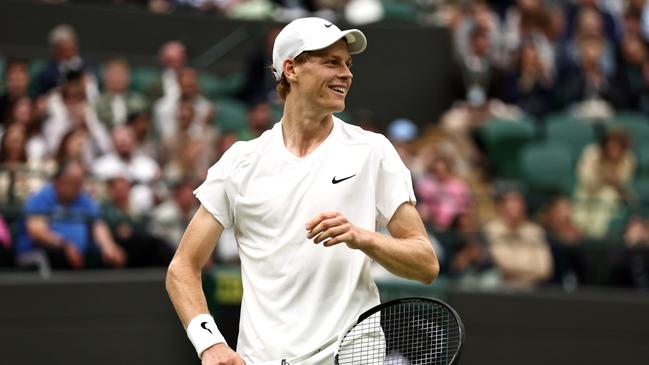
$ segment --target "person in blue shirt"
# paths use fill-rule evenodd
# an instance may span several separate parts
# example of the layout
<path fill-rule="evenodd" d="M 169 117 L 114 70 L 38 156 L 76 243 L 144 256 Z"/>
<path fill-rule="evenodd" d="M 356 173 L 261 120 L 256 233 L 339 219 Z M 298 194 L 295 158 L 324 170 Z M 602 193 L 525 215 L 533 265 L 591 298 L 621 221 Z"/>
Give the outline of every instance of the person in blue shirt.
<path fill-rule="evenodd" d="M 24 207 L 25 223 L 17 243 L 16 252 L 18 257 L 40 249 L 45 252 L 53 269 L 81 269 L 87 266 L 87 259 L 94 252 L 95 243 L 105 266 L 120 267 L 125 264 L 127 258 L 124 250 L 115 243 L 106 224 L 101 220 L 99 207 L 90 195 L 83 191 L 82 187 L 86 172 L 79 161 L 69 161 L 62 164 L 56 173 L 51 183 L 46 184 L 42 189 L 27 200 Z"/>

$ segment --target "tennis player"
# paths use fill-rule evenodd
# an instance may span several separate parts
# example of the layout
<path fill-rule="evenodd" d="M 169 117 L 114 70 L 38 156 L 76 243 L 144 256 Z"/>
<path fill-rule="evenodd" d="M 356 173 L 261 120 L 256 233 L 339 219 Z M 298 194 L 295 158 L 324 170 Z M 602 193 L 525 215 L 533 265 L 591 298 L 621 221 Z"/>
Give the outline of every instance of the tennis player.
<path fill-rule="evenodd" d="M 268 364 L 308 353 L 337 334 L 361 313 L 379 303 L 379 292 L 369 272 L 372 259 L 396 275 L 430 284 L 436 278 L 439 268 L 437 258 L 416 209 L 410 174 L 393 147 L 385 137 L 348 124 L 331 114 L 344 110 L 346 97 L 352 82 L 351 55 L 364 52 L 367 37 L 357 29 L 342 31 L 335 25 L 321 18 L 302 18 L 289 23 L 276 38 L 273 51 L 273 68 L 279 94 L 285 101 L 283 118 L 256 140 L 235 143 L 209 171 L 206 180 L 194 193 L 202 205 L 188 226 L 168 271 L 166 285 L 173 304 L 203 364 Z M 233 227 L 237 238 L 241 263 L 243 294 L 237 353 L 228 346 L 209 313 L 201 286 L 201 269 L 213 250 L 224 228 Z M 332 364 L 335 346 L 330 346 L 309 360 L 307 364 Z M 375 232 L 382 226 L 386 226 L 390 236 Z"/>

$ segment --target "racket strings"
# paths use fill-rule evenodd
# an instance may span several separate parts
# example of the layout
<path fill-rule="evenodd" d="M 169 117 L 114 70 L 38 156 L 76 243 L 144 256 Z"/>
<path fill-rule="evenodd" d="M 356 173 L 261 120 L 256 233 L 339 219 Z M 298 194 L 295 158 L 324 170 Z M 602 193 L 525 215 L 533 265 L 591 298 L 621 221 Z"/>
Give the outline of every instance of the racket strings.
<path fill-rule="evenodd" d="M 349 331 L 341 343 L 338 354 L 337 363 L 343 365 L 435 365 L 450 364 L 460 345 L 460 333 L 459 324 L 453 314 L 444 306 L 436 303 L 426 302 L 403 302 L 385 308 L 362 321 Z"/>

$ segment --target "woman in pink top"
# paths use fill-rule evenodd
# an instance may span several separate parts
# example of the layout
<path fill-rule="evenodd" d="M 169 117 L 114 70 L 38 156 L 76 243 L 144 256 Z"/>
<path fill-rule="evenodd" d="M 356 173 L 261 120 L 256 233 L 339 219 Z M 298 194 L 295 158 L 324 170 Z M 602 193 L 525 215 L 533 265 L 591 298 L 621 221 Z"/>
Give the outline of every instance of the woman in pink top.
<path fill-rule="evenodd" d="M 11 236 L 8 228 L 2 216 L 0 216 L 0 267 L 7 266 L 12 266 L 13 257 L 11 249 L 12 243 Z"/>
<path fill-rule="evenodd" d="M 425 223 L 440 232 L 446 231 L 450 226 L 457 215 L 462 212 L 466 211 L 470 203 L 470 191 L 466 183 L 460 178 L 454 174 L 452 160 L 448 156 L 441 154 L 437 154 L 433 159 L 428 169 L 430 174 L 425 175 L 415 183 L 418 200 L 418 207 L 421 215 Z"/>

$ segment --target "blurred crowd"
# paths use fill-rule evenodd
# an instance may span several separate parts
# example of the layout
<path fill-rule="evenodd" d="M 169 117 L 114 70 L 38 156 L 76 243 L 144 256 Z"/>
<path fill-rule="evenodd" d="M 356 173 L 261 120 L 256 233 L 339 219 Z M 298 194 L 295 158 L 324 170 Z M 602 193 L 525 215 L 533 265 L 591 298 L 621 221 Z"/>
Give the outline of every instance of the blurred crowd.
<path fill-rule="evenodd" d="M 401 118 L 391 122 L 384 131 L 412 172 L 418 209 L 437 247 L 443 274 L 470 285 L 528 287 L 557 283 L 569 289 L 579 284 L 615 285 L 649 289 L 649 150 L 645 145 L 649 138 L 649 3 L 645 0 L 613 1 L 581 0 L 566 2 L 536 0 L 498 1 L 427 1 L 427 18 L 447 27 L 454 46 L 453 63 L 445 84 L 453 103 L 434 125 L 426 125 Z M 0 266 L 30 270 L 166 266 L 198 204 L 191 193 L 206 175 L 208 169 L 235 141 L 253 139 L 276 122 L 282 110 L 268 66 L 272 42 L 281 26 L 270 27 L 265 43 L 245 60 L 244 77 L 231 96 L 237 102 L 214 99 L 207 74 L 190 66 L 184 44 L 174 40 L 160 46 L 159 65 L 144 87 L 126 58 L 116 57 L 94 64 L 83 57 L 74 28 L 60 24 L 49 33 L 50 59 L 35 66 L 31 60 L 10 57 L 5 60 L 0 99 Z M 354 1 L 296 1 L 277 2 L 301 10 L 291 15 L 337 16 Z M 149 1 L 147 6 L 192 7 L 203 10 L 227 7 L 254 1 Z M 225 232 L 213 261 L 236 262 L 237 250 L 232 232 Z M 347 114 L 347 121 L 376 131 L 370 113 Z"/>

